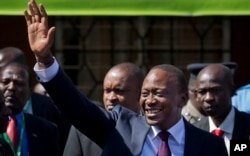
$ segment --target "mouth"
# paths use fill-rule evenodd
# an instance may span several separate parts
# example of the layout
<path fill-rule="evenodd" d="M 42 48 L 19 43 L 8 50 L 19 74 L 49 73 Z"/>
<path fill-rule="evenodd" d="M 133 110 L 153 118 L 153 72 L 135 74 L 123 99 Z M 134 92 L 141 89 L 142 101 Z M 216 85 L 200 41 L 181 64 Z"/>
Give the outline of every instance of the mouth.
<path fill-rule="evenodd" d="M 205 110 L 208 111 L 212 111 L 217 108 L 217 106 L 212 104 L 205 104 Z"/>
<path fill-rule="evenodd" d="M 14 103 L 16 103 L 17 100 L 16 97 L 12 96 L 6 96 L 5 99 L 5 103 L 6 105 Z"/>
<path fill-rule="evenodd" d="M 115 103 L 113 104 L 107 104 L 106 108 L 109 112 L 110 111 L 118 104 Z"/>
<path fill-rule="evenodd" d="M 5 99 L 5 101 L 12 101 L 16 99 L 14 96 L 6 96 Z"/>
<path fill-rule="evenodd" d="M 164 109 L 145 109 L 145 113 L 147 117 L 154 117 L 161 113 L 163 110 Z"/>

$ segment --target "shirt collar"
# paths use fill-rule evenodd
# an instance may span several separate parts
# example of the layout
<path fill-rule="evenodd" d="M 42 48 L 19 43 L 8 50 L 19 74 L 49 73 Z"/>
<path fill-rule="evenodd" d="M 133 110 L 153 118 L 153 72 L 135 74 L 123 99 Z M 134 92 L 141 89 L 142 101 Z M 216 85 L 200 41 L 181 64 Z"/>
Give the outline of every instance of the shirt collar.
<path fill-rule="evenodd" d="M 227 133 L 232 133 L 233 131 L 234 124 L 235 118 L 235 112 L 234 107 L 232 107 L 229 113 L 223 122 L 221 123 L 219 127 L 216 127 L 216 126 L 212 120 L 210 116 L 209 119 L 209 125 L 210 129 L 209 131 L 211 132 L 217 128 L 221 129 L 222 130 Z"/>
<path fill-rule="evenodd" d="M 177 123 L 167 130 L 171 135 L 172 137 L 173 135 L 174 141 L 175 139 L 180 145 L 183 137 L 184 137 L 185 133 L 185 128 L 183 118 L 181 118 Z M 160 131 L 161 131 L 158 127 L 154 126 L 151 126 L 151 132 L 149 134 L 151 138 L 155 139 Z"/>
<path fill-rule="evenodd" d="M 21 127 L 22 122 L 24 114 L 22 110 L 20 113 L 16 114 L 15 113 L 15 117 L 17 122 L 18 127 Z"/>

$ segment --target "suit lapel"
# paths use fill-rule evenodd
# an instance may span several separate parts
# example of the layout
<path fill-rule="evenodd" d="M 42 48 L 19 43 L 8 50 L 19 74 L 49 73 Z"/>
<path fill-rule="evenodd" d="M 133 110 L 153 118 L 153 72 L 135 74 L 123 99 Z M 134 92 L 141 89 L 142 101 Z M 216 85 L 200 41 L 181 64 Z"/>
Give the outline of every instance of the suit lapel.
<path fill-rule="evenodd" d="M 134 121 L 131 129 L 133 129 L 131 136 L 132 137 L 131 140 L 131 149 L 133 154 L 136 155 L 140 155 L 141 152 L 143 148 L 144 143 L 146 139 L 148 132 L 150 128 L 150 126 L 146 123 L 145 118 L 144 116 L 140 116 L 136 118 L 133 119 L 136 121 Z M 143 120 L 144 121 L 139 121 L 139 120 Z"/>
<path fill-rule="evenodd" d="M 185 131 L 185 143 L 184 152 L 184 156 L 197 156 L 201 154 L 199 154 L 202 146 L 201 141 L 198 139 L 200 139 L 200 135 L 202 135 L 193 127 L 192 126 L 192 125 L 185 120 L 184 119 Z"/>
<path fill-rule="evenodd" d="M 37 132 L 35 132 L 39 129 L 36 127 L 36 128 L 32 126 L 33 121 L 31 120 L 33 120 L 30 114 L 24 113 L 25 120 L 26 132 L 28 141 L 28 145 L 29 151 L 31 154 L 33 149 L 35 150 L 36 149 L 36 145 L 35 145 L 37 142 L 38 137 L 39 137 Z"/>

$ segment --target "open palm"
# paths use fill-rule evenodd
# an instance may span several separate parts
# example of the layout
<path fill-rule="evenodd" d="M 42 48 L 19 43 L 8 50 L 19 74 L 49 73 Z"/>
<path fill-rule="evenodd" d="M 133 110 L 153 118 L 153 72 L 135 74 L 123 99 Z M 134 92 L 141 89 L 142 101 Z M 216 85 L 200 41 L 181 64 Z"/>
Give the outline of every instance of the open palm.
<path fill-rule="evenodd" d="M 36 56 L 41 57 L 46 57 L 50 52 L 50 50 L 53 44 L 54 38 L 55 27 L 48 28 L 48 18 L 45 10 L 43 6 L 40 3 L 39 8 L 34 0 L 30 0 L 30 2 L 28 4 L 30 12 L 30 15 L 26 9 L 24 13 L 26 21 L 28 30 L 28 34 L 29 42 L 31 49 L 35 54 Z"/>

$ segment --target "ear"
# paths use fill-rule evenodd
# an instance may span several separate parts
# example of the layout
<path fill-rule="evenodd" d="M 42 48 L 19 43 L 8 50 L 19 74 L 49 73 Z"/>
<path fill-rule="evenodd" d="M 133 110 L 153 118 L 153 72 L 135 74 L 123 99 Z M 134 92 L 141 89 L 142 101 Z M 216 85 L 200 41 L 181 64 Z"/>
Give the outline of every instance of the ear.
<path fill-rule="evenodd" d="M 180 108 L 184 107 L 186 104 L 188 100 L 188 92 L 185 92 L 180 94 L 181 98 L 180 100 L 181 100 L 180 104 L 179 105 Z"/>

